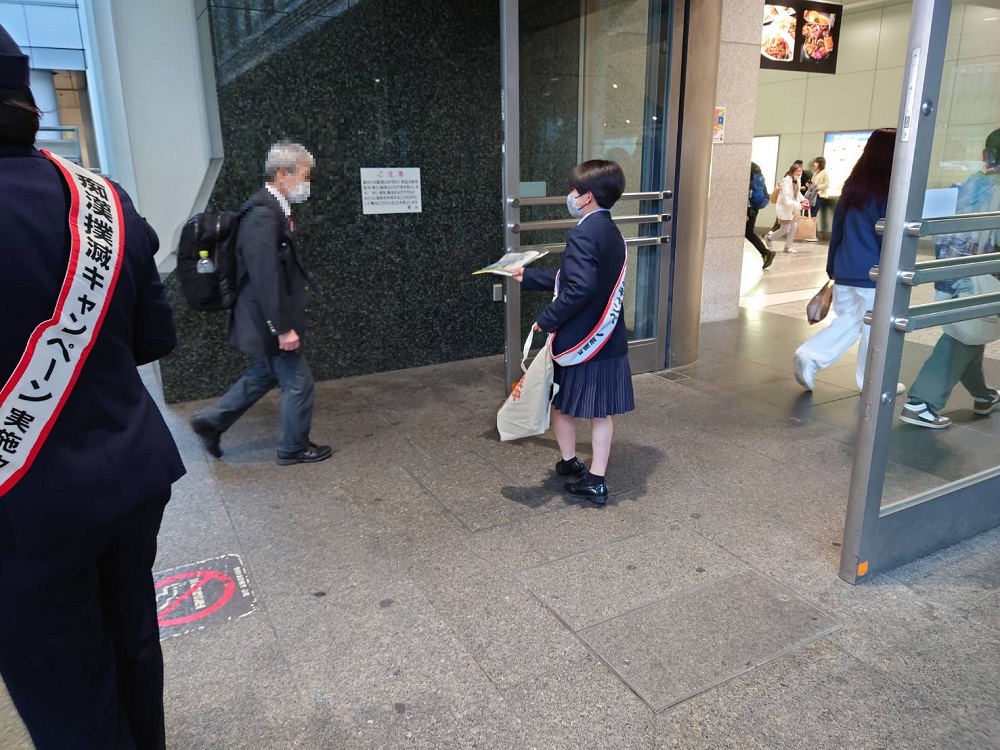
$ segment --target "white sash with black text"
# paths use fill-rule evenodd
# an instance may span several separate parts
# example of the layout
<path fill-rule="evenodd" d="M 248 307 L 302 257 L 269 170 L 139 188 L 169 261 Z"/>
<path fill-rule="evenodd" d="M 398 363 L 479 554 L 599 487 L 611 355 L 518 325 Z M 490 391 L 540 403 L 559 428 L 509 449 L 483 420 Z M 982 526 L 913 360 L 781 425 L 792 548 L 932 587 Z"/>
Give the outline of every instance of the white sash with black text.
<path fill-rule="evenodd" d="M 597 324 L 583 340 L 561 353 L 556 353 L 552 347 L 555 335 L 549 335 L 548 344 L 553 361 L 561 366 L 571 366 L 583 363 L 594 357 L 608 341 L 619 319 L 624 301 L 627 260 L 627 243 L 625 249 L 625 259 L 615 288 L 602 315 Z M 558 271 L 555 280 L 555 292 L 554 299 L 558 297 L 560 288 L 560 275 Z"/>
<path fill-rule="evenodd" d="M 118 195 L 107 180 L 50 152 L 41 151 L 58 168 L 70 189 L 69 225 L 71 240 L 69 263 L 52 317 L 38 325 L 32 333 L 22 356 L 9 379 L 0 390 L 0 497 L 10 490 L 28 470 L 53 427 L 94 345 L 113 295 L 123 259 L 125 238 L 123 213 Z"/>

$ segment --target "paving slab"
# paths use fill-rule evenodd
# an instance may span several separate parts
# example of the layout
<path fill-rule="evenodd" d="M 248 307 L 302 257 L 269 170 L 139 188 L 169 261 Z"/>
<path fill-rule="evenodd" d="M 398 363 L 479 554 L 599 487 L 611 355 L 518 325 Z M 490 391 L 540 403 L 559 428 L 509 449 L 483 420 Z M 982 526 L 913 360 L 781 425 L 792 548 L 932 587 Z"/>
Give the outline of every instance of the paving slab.
<path fill-rule="evenodd" d="M 677 526 L 628 538 L 544 565 L 519 571 L 518 577 L 570 627 L 578 631 L 660 600 L 669 592 L 699 586 L 711 580 L 725 578 L 746 569 L 745 564 L 704 539 L 686 533 Z"/>
<path fill-rule="evenodd" d="M 770 579 L 751 571 L 673 594 L 653 604 L 580 631 L 580 636 L 655 710 L 660 711 L 814 641 L 842 627 L 836 619 Z"/>

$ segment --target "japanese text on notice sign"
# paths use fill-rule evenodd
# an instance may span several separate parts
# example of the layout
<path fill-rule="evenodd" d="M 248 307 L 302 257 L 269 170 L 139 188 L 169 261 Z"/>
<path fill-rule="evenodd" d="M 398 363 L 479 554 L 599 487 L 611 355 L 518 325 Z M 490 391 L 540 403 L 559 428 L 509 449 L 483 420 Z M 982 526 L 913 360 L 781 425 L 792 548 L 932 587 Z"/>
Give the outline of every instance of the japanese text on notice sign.
<path fill-rule="evenodd" d="M 420 174 L 420 168 L 361 168 L 360 173 L 362 190 L 363 214 L 416 213 L 422 212 Z"/>

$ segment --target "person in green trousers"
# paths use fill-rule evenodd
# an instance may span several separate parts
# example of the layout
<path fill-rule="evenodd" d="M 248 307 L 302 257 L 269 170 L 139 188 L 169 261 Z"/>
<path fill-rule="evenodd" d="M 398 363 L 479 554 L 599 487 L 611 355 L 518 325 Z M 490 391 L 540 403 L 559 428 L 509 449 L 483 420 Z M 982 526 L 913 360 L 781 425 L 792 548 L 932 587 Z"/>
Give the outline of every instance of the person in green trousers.
<path fill-rule="evenodd" d="M 943 429 L 951 425 L 951 419 L 939 413 L 946 404 L 955 385 L 960 381 L 973 397 L 973 413 L 986 416 L 1000 405 L 1000 392 L 986 384 L 983 370 L 984 344 L 965 344 L 944 331 L 911 387 L 900 417 L 903 422 L 933 429 Z M 958 186 L 957 214 L 997 211 L 1000 206 L 1000 128 L 988 135 L 983 154 L 985 169 L 973 175 Z M 936 242 L 937 258 L 946 258 L 981 254 L 1000 251 L 997 230 L 981 232 L 970 232 L 942 235 Z M 940 281 L 936 283 L 936 299 L 943 300 L 960 296 L 964 285 L 971 285 L 970 279 Z"/>

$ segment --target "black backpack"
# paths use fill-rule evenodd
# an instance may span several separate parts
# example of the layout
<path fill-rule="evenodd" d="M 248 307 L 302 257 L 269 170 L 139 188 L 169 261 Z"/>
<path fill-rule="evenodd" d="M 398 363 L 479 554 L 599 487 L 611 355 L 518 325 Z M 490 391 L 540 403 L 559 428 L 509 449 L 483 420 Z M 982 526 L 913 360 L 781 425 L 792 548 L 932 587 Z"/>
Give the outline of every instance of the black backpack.
<path fill-rule="evenodd" d="M 225 310 L 234 306 L 239 291 L 237 278 L 236 241 L 242 212 L 225 211 L 219 212 L 210 208 L 188 220 L 181 232 L 177 254 L 177 273 L 181 289 L 189 306 L 196 311 L 208 312 Z M 197 267 L 201 251 L 207 251 L 208 257 L 214 265 L 214 271 L 200 274 Z"/>

